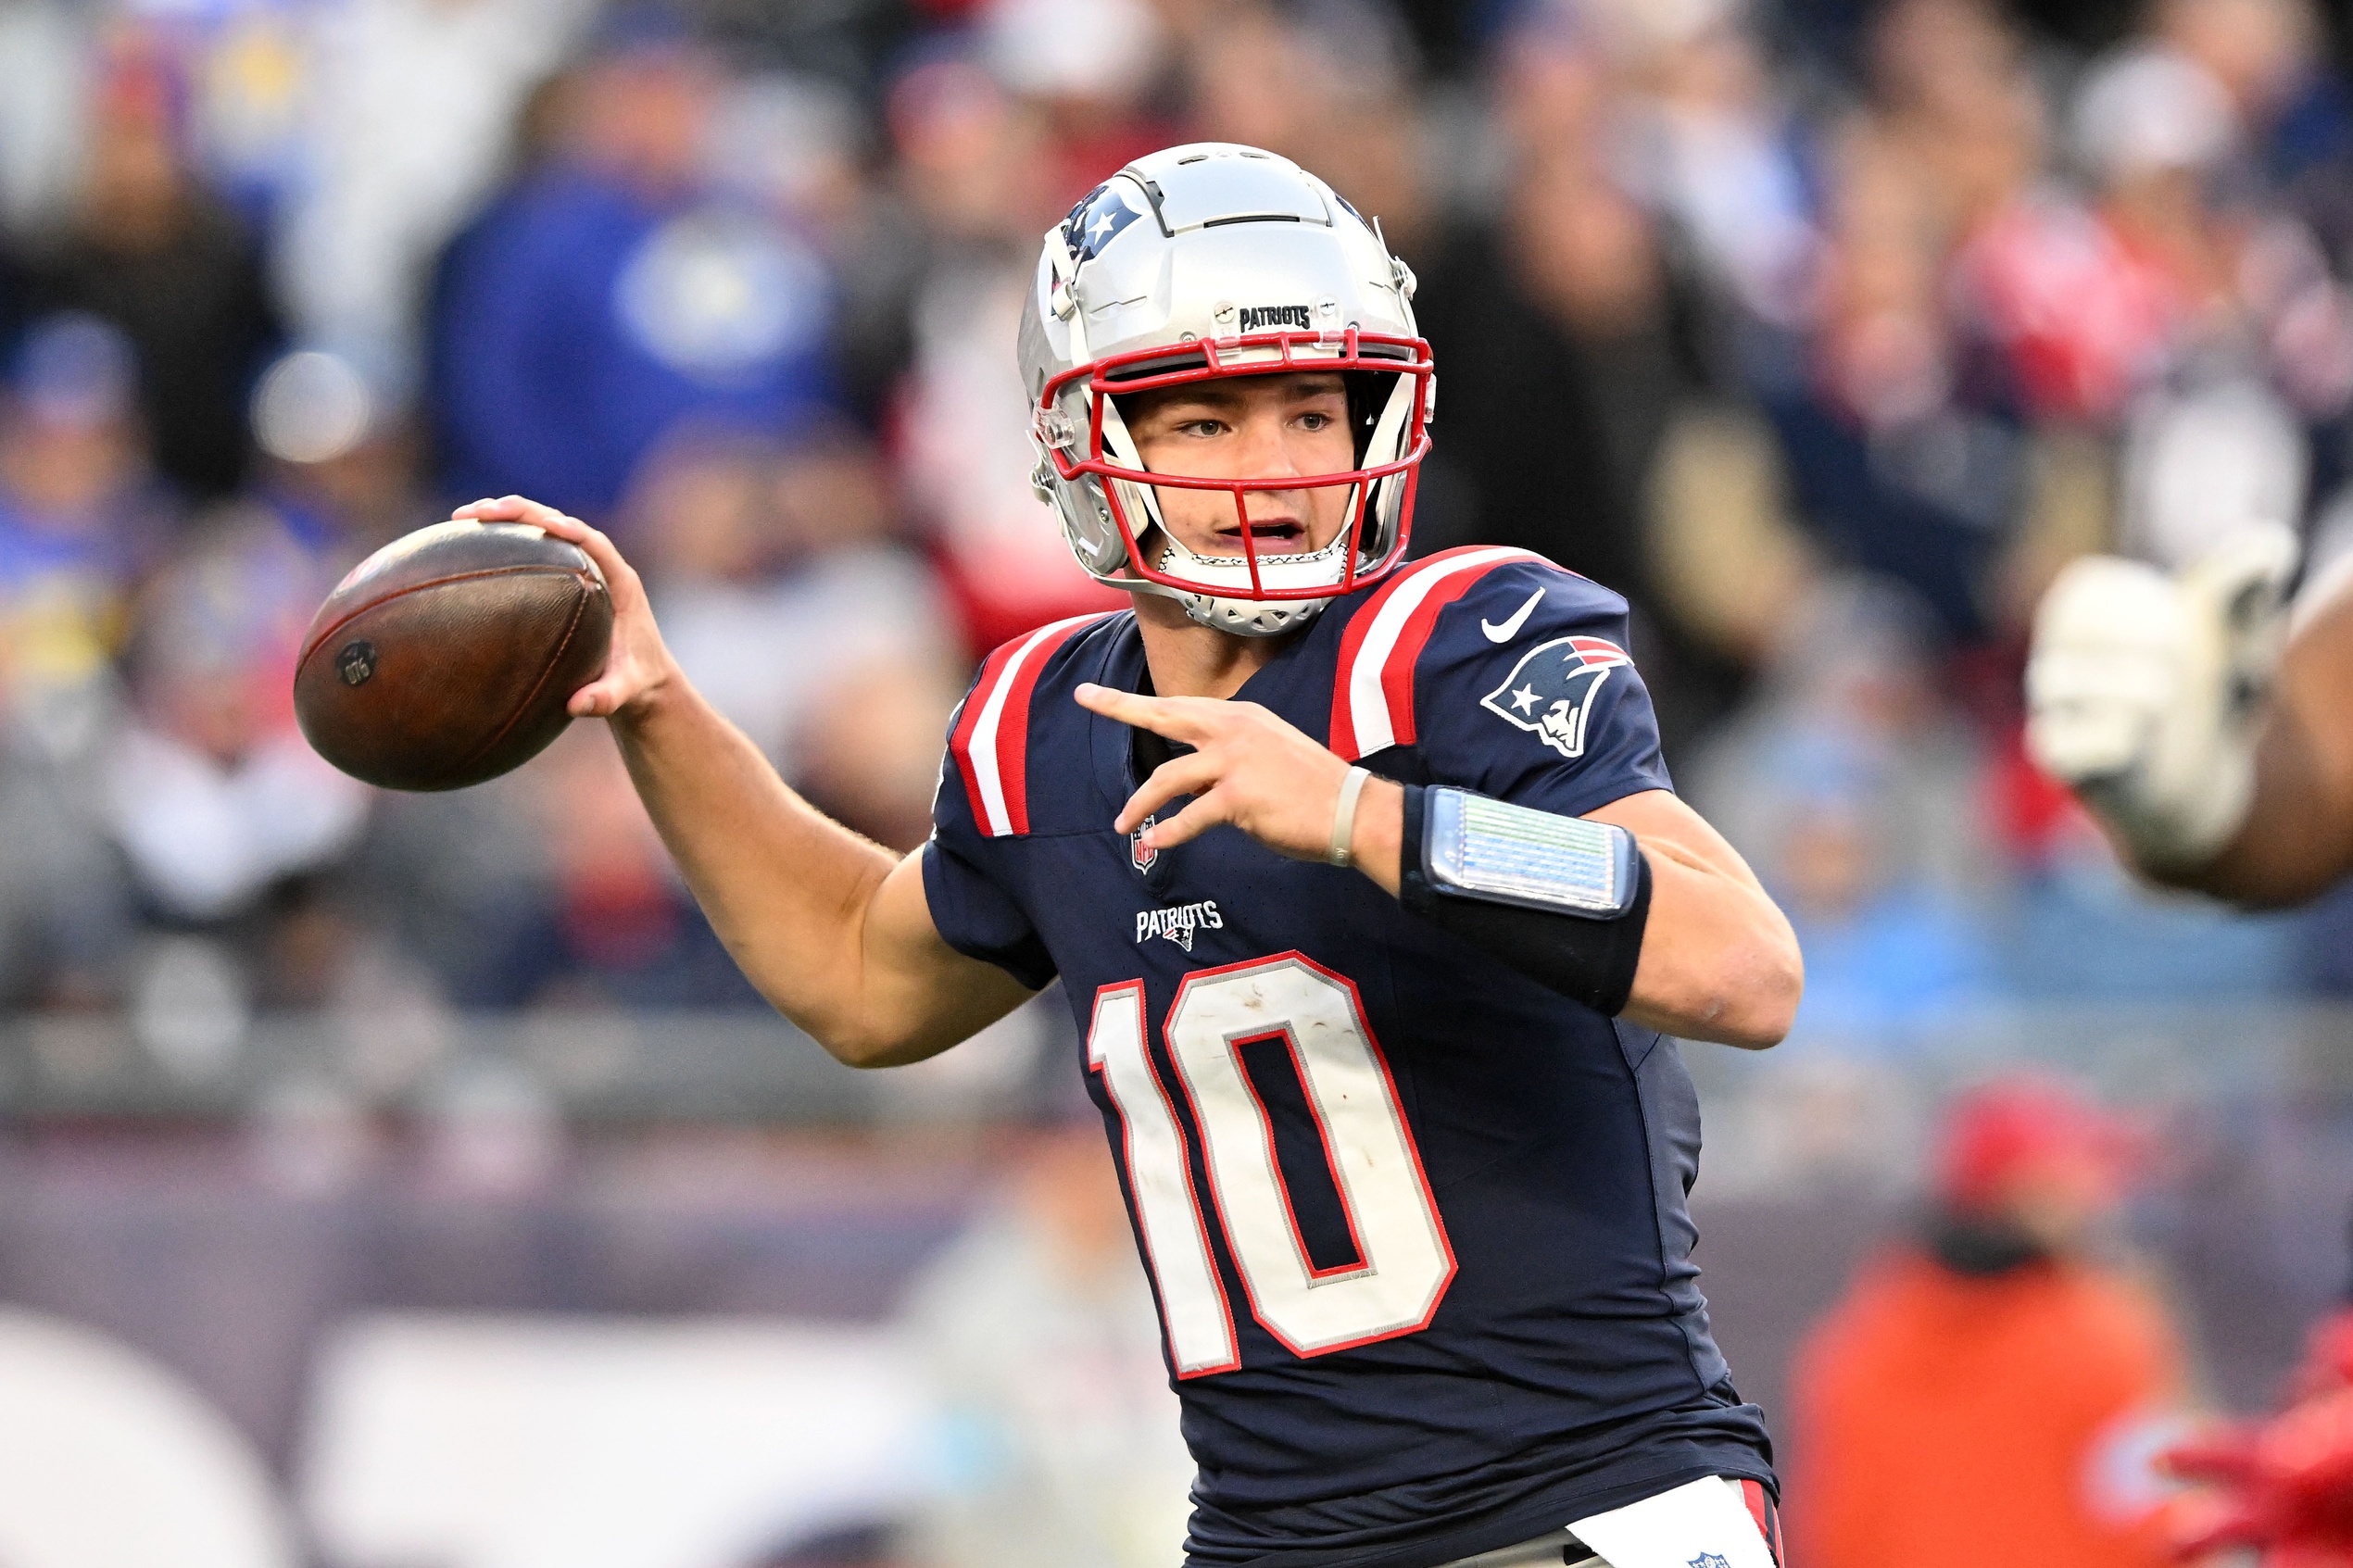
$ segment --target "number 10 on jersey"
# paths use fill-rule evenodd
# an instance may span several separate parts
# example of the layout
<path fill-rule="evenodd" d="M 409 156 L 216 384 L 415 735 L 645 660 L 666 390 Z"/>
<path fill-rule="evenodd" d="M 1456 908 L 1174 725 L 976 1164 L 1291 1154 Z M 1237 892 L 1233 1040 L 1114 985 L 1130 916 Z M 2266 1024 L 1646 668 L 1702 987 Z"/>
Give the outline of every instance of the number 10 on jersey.
<path fill-rule="evenodd" d="M 1454 1260 L 1387 1066 L 1351 982 L 1295 952 L 1187 975 L 1169 1010 L 1163 1033 L 1204 1160 L 1215 1214 L 1257 1322 L 1291 1352 L 1305 1358 L 1417 1331 L 1429 1323 L 1454 1273 Z M 1123 1126 L 1126 1169 L 1177 1376 L 1190 1378 L 1239 1366 L 1236 1331 L 1187 1159 L 1186 1133 L 1147 1048 L 1142 982 L 1133 980 L 1098 991 L 1088 1042 L 1089 1069 L 1101 1072 Z M 1242 1044 L 1277 1039 L 1288 1047 L 1345 1214 L 1355 1258 L 1344 1265 L 1317 1269 L 1298 1226 L 1267 1110 L 1241 1061 Z"/>

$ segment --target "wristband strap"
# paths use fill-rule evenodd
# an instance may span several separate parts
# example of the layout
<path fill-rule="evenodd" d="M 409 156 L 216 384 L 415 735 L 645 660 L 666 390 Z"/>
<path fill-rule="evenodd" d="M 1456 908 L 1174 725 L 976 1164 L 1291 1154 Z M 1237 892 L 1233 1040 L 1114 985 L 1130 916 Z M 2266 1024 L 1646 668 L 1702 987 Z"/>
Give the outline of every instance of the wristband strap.
<path fill-rule="evenodd" d="M 1432 797 L 1449 795 L 1447 787 L 1404 787 L 1399 897 L 1403 909 L 1559 994 L 1614 1017 L 1628 1004 L 1645 932 L 1652 884 L 1649 862 L 1637 847 L 1626 867 L 1632 883 L 1617 913 L 1591 909 L 1577 913 L 1548 899 L 1527 899 L 1501 887 L 1491 893 L 1432 874 L 1430 832 Z"/>
<path fill-rule="evenodd" d="M 1345 869 L 1353 865 L 1352 841 L 1354 817 L 1363 790 L 1371 774 L 1363 766 L 1352 766 L 1340 788 L 1327 859 L 1328 863 Z"/>

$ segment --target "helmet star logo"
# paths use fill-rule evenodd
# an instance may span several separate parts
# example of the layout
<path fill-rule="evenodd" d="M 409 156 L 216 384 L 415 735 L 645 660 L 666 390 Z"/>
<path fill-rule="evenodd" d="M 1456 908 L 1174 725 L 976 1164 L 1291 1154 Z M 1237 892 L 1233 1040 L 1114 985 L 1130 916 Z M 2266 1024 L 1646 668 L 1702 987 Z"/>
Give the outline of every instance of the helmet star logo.
<path fill-rule="evenodd" d="M 1063 231 L 1067 248 L 1078 263 L 1091 260 L 1141 215 L 1113 182 L 1106 182 L 1076 206 L 1065 220 Z"/>

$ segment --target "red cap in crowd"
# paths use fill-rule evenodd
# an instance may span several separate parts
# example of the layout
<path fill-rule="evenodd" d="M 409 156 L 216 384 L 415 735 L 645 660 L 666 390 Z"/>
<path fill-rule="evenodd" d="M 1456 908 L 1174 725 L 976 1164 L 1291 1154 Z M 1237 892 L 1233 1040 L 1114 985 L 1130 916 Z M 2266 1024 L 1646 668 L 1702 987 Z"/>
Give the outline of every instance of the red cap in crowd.
<path fill-rule="evenodd" d="M 2063 1083 L 2040 1075 L 2016 1074 L 1994 1080 L 1964 1095 L 1947 1113 L 1937 1171 L 1937 1192 L 1947 1207 L 1965 1212 L 1983 1212 L 2027 1196 L 2058 1197 L 2091 1209 L 2104 1206 L 2120 1195 L 2143 1159 L 2145 1137 L 2136 1124 L 2101 1109 Z"/>

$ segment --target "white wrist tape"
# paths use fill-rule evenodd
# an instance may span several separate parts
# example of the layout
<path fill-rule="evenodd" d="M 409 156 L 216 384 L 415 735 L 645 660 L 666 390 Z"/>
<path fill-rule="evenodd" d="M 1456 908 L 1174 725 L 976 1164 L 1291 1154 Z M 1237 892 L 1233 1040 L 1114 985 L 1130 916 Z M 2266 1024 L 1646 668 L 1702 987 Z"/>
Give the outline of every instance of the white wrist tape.
<path fill-rule="evenodd" d="M 1333 821 L 1329 848 L 1326 858 L 1328 863 L 1344 869 L 1353 865 L 1352 841 L 1354 818 L 1363 789 L 1372 774 L 1361 766 L 1352 766 L 1340 785 Z"/>

